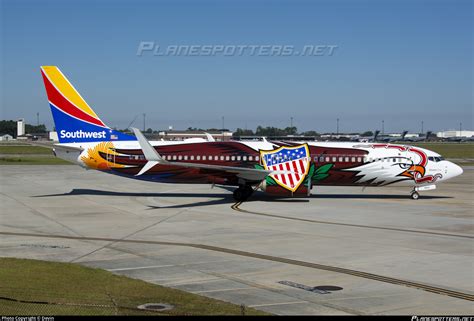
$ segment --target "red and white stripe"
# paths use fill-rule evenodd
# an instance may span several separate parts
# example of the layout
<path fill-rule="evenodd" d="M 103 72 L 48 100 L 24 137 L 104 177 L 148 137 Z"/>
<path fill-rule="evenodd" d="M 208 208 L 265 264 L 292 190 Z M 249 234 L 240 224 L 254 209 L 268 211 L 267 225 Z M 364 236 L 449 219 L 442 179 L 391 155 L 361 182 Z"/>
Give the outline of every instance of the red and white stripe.
<path fill-rule="evenodd" d="M 302 159 L 294 160 L 275 165 L 269 166 L 268 169 L 278 171 L 287 171 L 293 173 L 277 174 L 270 175 L 276 180 L 284 185 L 288 186 L 291 189 L 300 184 L 301 181 L 303 180 L 308 167 L 308 162 L 307 158 L 300 158 Z"/>

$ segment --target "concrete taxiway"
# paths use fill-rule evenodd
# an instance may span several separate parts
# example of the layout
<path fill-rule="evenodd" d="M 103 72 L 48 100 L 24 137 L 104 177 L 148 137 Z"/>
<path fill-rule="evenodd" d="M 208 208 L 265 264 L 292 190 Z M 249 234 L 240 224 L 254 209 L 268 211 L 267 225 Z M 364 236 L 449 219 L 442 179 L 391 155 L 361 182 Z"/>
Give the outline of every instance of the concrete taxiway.
<path fill-rule="evenodd" d="M 463 175 L 438 186 L 437 190 L 423 193 L 418 201 L 409 199 L 409 188 L 381 188 L 315 187 L 310 199 L 274 199 L 258 193 L 249 201 L 235 206 L 229 191 L 204 185 L 157 184 L 132 180 L 73 166 L 0 166 L 1 205 L 0 222 L 0 256 L 18 257 L 77 263 L 105 269 L 120 274 L 238 304 L 242 304 L 277 314 L 409 314 L 454 315 L 474 313 L 474 230 L 473 217 L 474 167 L 466 167 Z"/>

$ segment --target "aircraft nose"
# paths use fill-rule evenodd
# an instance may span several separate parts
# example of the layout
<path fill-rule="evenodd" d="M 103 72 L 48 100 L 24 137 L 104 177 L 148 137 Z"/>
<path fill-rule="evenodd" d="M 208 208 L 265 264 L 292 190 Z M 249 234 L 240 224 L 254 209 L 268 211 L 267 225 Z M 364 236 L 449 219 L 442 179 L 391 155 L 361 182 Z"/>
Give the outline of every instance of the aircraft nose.
<path fill-rule="evenodd" d="M 459 166 L 458 165 L 451 162 L 450 161 L 448 168 L 448 177 L 451 178 L 461 175 L 463 173 L 463 169 Z"/>

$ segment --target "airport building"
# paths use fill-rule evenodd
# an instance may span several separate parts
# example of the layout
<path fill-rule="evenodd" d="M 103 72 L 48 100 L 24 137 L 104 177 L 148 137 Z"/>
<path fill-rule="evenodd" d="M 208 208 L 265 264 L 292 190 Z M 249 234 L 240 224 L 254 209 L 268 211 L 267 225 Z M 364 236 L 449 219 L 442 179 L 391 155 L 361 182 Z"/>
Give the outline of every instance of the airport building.
<path fill-rule="evenodd" d="M 443 131 L 439 132 L 436 134 L 438 138 L 450 138 L 461 137 L 465 137 L 469 138 L 470 137 L 474 137 L 474 131 L 461 130 L 449 130 L 447 131 Z"/>
<path fill-rule="evenodd" d="M 158 138 L 160 139 L 176 141 L 180 141 L 188 139 L 198 138 L 207 139 L 206 133 L 202 131 L 187 131 L 171 130 L 169 131 L 162 131 L 158 133 Z M 233 133 L 230 131 L 222 131 L 218 132 L 208 132 L 216 141 L 229 141 L 232 137 Z"/>
<path fill-rule="evenodd" d="M 13 140 L 13 136 L 12 136 L 8 134 L 5 134 L 0 136 L 0 141 L 9 141 Z"/>
<path fill-rule="evenodd" d="M 49 140 L 56 142 L 58 142 L 59 141 L 57 132 L 55 131 L 50 131 L 49 134 Z"/>
<path fill-rule="evenodd" d="M 22 136 L 24 136 L 26 132 L 25 131 L 25 121 L 22 117 L 22 119 L 18 119 L 17 124 L 17 137 Z"/>

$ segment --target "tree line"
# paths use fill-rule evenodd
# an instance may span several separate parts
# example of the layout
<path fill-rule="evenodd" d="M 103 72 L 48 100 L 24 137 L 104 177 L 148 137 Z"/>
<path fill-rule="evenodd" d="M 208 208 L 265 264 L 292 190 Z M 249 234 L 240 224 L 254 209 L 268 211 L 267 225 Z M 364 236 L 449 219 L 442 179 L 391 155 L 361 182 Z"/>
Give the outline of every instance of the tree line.
<path fill-rule="evenodd" d="M 258 136 L 273 137 L 293 135 L 299 135 L 309 137 L 313 137 L 320 136 L 321 134 L 313 130 L 301 132 L 298 132 L 297 127 L 293 126 L 293 127 L 280 128 L 274 127 L 266 127 L 258 126 L 255 131 L 248 129 L 237 128 L 237 129 L 233 134 L 234 137 L 251 136 Z M 366 137 L 373 136 L 373 131 L 367 131 L 363 133 L 362 132 L 361 136 Z"/>
<path fill-rule="evenodd" d="M 0 123 L 0 135 L 3 135 L 8 134 L 14 137 L 18 136 L 17 135 L 17 122 L 13 120 L 1 120 Z M 29 124 L 25 124 L 25 133 L 28 134 L 46 133 L 47 131 L 46 126 L 43 124 L 37 125 L 37 126 Z"/>

